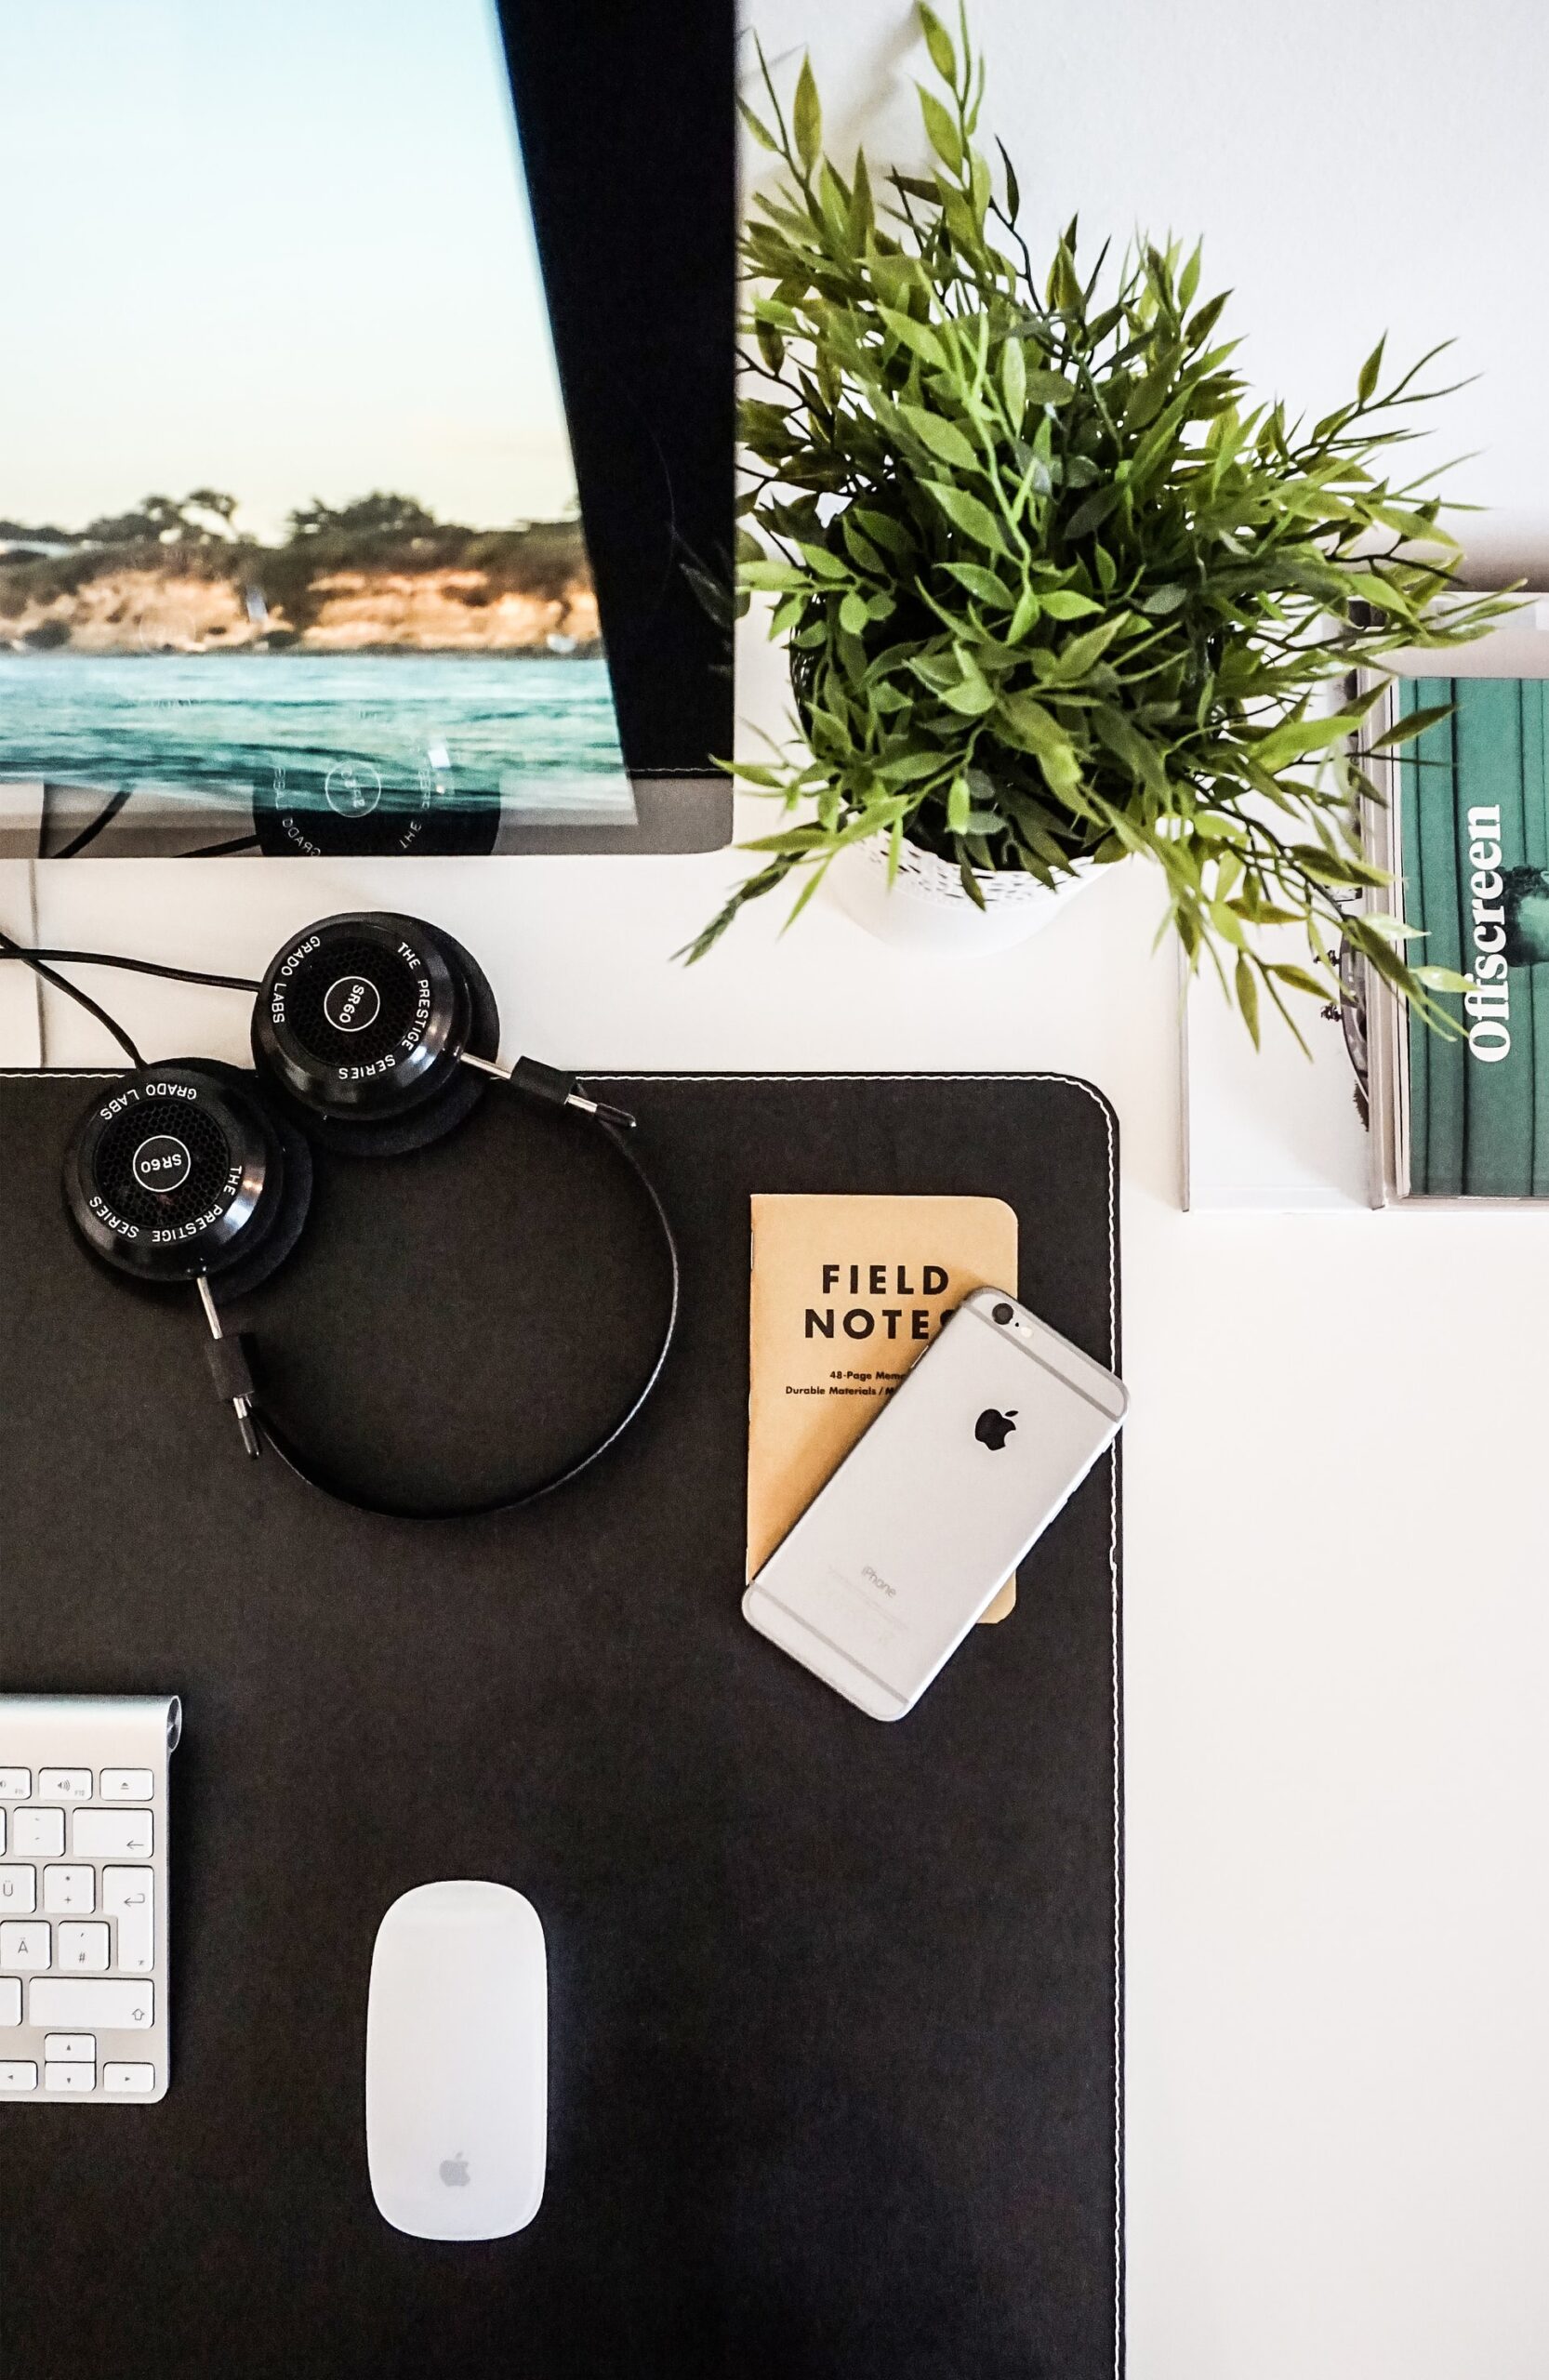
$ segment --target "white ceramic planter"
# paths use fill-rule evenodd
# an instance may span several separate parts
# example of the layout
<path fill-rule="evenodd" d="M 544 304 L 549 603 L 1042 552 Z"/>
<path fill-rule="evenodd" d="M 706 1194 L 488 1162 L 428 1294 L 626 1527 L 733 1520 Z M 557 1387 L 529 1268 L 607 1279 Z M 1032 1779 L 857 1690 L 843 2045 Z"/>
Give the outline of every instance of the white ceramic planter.
<path fill-rule="evenodd" d="M 1089 864 L 1052 890 L 1026 872 L 981 872 L 977 878 L 986 904 L 982 911 L 965 892 L 956 865 L 905 842 L 894 883 L 889 888 L 887 838 L 878 837 L 841 851 L 828 867 L 825 887 L 855 921 L 884 942 L 939 956 L 969 956 L 1001 951 L 1034 936 L 1087 887 L 1097 871 Z"/>

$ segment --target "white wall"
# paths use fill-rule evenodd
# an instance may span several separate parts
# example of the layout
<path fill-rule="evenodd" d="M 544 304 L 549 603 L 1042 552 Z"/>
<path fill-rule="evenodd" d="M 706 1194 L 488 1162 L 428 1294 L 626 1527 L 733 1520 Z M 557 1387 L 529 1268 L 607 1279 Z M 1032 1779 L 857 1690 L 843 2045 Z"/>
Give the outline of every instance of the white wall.
<path fill-rule="evenodd" d="M 1549 580 L 1549 309 L 1540 260 L 1549 222 L 1549 11 L 1534 0 L 972 0 L 970 18 L 991 70 L 984 131 L 1002 137 L 1017 165 L 1026 219 L 1046 234 L 1079 210 L 1085 233 L 1206 235 L 1205 287 L 1237 292 L 1227 323 L 1247 337 L 1239 360 L 1255 385 L 1315 411 L 1345 391 L 1380 332 L 1404 358 L 1453 337 L 1455 371 L 1482 377 L 1440 413 L 1436 459 L 1480 450 L 1455 480 L 1456 494 L 1491 509 L 1461 528 L 1479 573 Z M 802 46 L 809 46 L 840 151 L 864 137 L 872 164 L 913 160 L 921 151 L 910 76 L 928 74 L 907 0 L 749 0 L 744 15 L 788 82 Z"/>

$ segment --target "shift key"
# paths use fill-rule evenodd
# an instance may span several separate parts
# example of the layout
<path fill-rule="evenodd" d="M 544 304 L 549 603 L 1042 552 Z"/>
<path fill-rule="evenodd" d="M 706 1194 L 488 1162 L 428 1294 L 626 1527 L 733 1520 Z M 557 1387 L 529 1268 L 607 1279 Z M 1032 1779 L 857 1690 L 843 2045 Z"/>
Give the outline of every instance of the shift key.
<path fill-rule="evenodd" d="M 85 1858 L 148 1858 L 152 1852 L 152 1814 L 148 1810 L 75 1808 L 70 1813 L 73 1828 L 73 1852 L 75 1857 Z"/>
<path fill-rule="evenodd" d="M 153 2021 L 153 1986 L 150 1980 L 113 1980 L 45 1977 L 33 1978 L 28 2018 L 33 2027 L 86 2031 L 150 2030 Z"/>

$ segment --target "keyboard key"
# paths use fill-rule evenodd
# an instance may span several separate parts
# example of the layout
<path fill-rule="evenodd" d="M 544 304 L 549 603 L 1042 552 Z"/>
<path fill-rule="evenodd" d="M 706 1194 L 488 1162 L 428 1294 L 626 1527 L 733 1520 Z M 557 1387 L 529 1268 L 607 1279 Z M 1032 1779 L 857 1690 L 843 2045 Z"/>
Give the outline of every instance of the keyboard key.
<path fill-rule="evenodd" d="M 148 1980 L 110 1980 L 39 1976 L 29 1986 L 29 2022 L 35 2027 L 99 2031 L 150 2030 L 153 2020 L 155 1985 Z"/>
<path fill-rule="evenodd" d="M 36 1871 L 33 1867 L 0 1867 L 0 1915 L 31 1915 L 36 1909 Z"/>
<path fill-rule="evenodd" d="M 139 2062 L 110 2062 L 103 2067 L 103 2087 L 106 2093 L 129 2095 L 153 2092 L 155 2081 L 154 2068 L 152 2064 Z"/>
<path fill-rule="evenodd" d="M 152 1771 L 143 1769 L 103 1769 L 100 1777 L 99 1798 L 106 1802 L 150 1802 L 152 1797 L 153 1782 Z"/>
<path fill-rule="evenodd" d="M 12 1851 L 20 1857 L 59 1858 L 64 1851 L 64 1811 L 57 1808 L 17 1810 L 12 1816 Z"/>
<path fill-rule="evenodd" d="M 106 1972 L 110 1963 L 110 1930 L 105 1923 L 69 1923 L 58 1927 L 58 1965 L 65 1971 Z"/>
<path fill-rule="evenodd" d="M 65 2062 L 46 2062 L 44 2071 L 45 2088 L 60 2093 L 89 2094 L 94 2090 L 96 2082 L 95 2063 Z"/>
<path fill-rule="evenodd" d="M 153 1850 L 152 1817 L 149 1811 L 86 1810 L 77 1809 L 72 1813 L 73 1856 L 79 1858 L 148 1858 Z M 62 1852 L 62 1840 L 57 1849 Z"/>
<path fill-rule="evenodd" d="M 6 1766 L 0 1768 L 0 1799 L 12 1800 L 26 1800 L 32 1795 L 32 1774 L 29 1768 Z"/>
<path fill-rule="evenodd" d="M 19 2026 L 21 2021 L 21 1985 L 19 1979 L 0 1978 L 0 2027 Z"/>
<path fill-rule="evenodd" d="M 0 2060 L 0 2091 L 30 2091 L 36 2090 L 38 2076 L 36 2064 L 23 2061 L 7 2063 Z"/>
<path fill-rule="evenodd" d="M 0 1924 L 0 1968 L 13 1973 L 44 1970 L 49 1966 L 51 1929 L 46 1923 L 40 1921 L 19 1921 Z"/>
<path fill-rule="evenodd" d="M 40 1797 L 47 1801 L 82 1802 L 90 1800 L 92 1790 L 92 1772 L 88 1769 L 62 1768 L 49 1768 L 39 1771 L 38 1790 Z"/>
<path fill-rule="evenodd" d="M 97 2049 L 95 2037 L 90 2034 L 47 2034 L 45 2039 L 44 2051 L 46 2061 L 84 2062 L 96 2065 Z"/>
<path fill-rule="evenodd" d="M 116 1917 L 118 1924 L 118 1968 L 126 1973 L 146 1973 L 152 1967 L 154 1950 L 153 1898 L 153 1871 L 149 1869 L 105 1867 L 102 1871 L 102 1909 L 104 1915 Z"/>
<path fill-rule="evenodd" d="M 95 1871 L 90 1866 L 46 1866 L 43 1880 L 43 1906 L 46 1912 L 89 1915 L 95 1909 Z"/>

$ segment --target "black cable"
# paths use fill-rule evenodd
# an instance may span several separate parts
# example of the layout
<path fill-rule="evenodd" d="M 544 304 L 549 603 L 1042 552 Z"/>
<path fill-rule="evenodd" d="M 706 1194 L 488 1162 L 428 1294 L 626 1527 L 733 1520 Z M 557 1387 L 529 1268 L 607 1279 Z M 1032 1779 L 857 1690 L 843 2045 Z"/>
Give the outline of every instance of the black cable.
<path fill-rule="evenodd" d="M 138 959 L 92 951 L 38 947 L 31 955 L 35 959 L 49 962 L 94 965 L 132 972 L 173 981 L 255 993 L 262 987 L 258 980 L 181 968 Z M 19 946 L 13 946 L 16 955 L 23 955 Z"/>
<path fill-rule="evenodd" d="M 74 1001 L 103 1025 L 126 1054 L 132 1065 L 139 1070 L 147 1062 L 125 1028 L 99 1004 L 86 993 L 56 972 L 37 952 L 16 943 L 0 931 L 0 956 L 13 958 L 31 967 L 39 978 Z"/>
<path fill-rule="evenodd" d="M 656 1386 L 676 1336 L 682 1292 L 682 1266 L 678 1243 L 662 1197 L 645 1169 L 622 1134 L 599 1116 L 588 1125 L 610 1143 L 645 1197 L 666 1259 L 669 1294 L 666 1321 L 647 1373 L 622 1413 L 582 1456 L 534 1483 L 462 1501 L 423 1501 L 373 1494 L 353 1484 L 339 1471 L 303 1449 L 263 1406 L 260 1392 L 255 1394 L 250 1417 L 274 1453 L 304 1483 L 334 1501 L 360 1512 L 391 1519 L 440 1522 L 485 1517 L 527 1507 L 577 1478 L 616 1444 L 638 1416 Z M 216 1394 L 228 1397 L 232 1383 L 218 1375 Z M 253 1387 L 250 1379 L 238 1379 L 245 1394 Z M 239 1355 L 244 1353 L 245 1333 L 238 1340 Z"/>
<path fill-rule="evenodd" d="M 89 846 L 121 811 L 130 798 L 132 787 L 124 787 L 115 792 L 87 824 L 67 843 L 51 856 L 61 860 L 75 856 Z"/>

